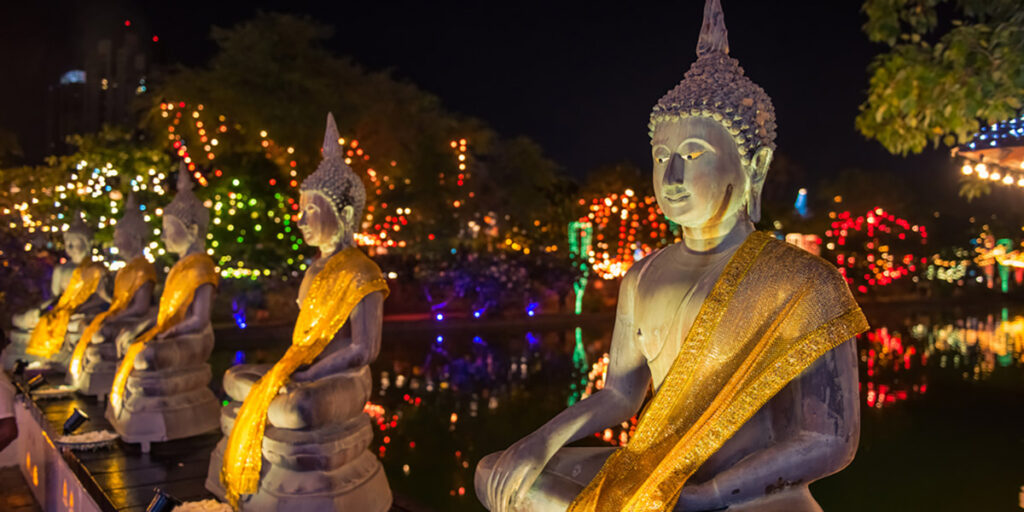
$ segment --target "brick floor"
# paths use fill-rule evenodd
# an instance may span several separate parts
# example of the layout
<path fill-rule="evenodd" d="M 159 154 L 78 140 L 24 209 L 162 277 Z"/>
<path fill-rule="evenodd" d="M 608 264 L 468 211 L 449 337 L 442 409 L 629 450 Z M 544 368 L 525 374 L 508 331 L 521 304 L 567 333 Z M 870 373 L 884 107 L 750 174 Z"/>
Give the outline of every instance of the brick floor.
<path fill-rule="evenodd" d="M 7 512 L 41 512 L 41 508 L 37 503 L 17 466 L 0 469 L 0 510 Z"/>

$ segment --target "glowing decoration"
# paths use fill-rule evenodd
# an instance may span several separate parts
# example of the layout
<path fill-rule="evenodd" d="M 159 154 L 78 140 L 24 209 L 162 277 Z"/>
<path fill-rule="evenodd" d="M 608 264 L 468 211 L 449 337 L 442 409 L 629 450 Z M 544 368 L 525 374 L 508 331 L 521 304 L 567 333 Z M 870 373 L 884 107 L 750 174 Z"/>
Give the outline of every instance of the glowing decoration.
<path fill-rule="evenodd" d="M 800 188 L 798 192 L 797 198 L 794 204 L 794 207 L 801 217 L 807 218 L 809 214 L 808 203 L 808 198 L 807 200 L 808 193 L 806 188 Z"/>
<path fill-rule="evenodd" d="M 607 280 L 622 277 L 636 260 L 636 251 L 645 256 L 660 247 L 680 240 L 677 226 L 670 224 L 658 206 L 653 196 L 637 197 L 632 189 L 627 189 L 622 193 L 613 193 L 601 198 L 596 198 L 591 201 L 588 214 L 578 221 L 592 225 L 593 243 L 588 253 L 588 261 L 596 274 Z M 580 204 L 587 203 L 582 199 Z"/>
<path fill-rule="evenodd" d="M 870 288 L 885 286 L 916 273 L 919 266 L 927 262 L 927 258 L 917 258 L 912 249 L 927 242 L 927 231 L 924 225 L 913 224 L 886 211 L 879 206 L 862 215 L 854 216 L 848 211 L 828 213 L 831 220 L 829 227 L 825 232 L 826 249 L 832 252 L 836 264 L 853 291 L 866 294 Z"/>
<path fill-rule="evenodd" d="M 581 314 L 584 294 L 587 284 L 590 271 L 589 258 L 592 248 L 593 228 L 590 222 L 573 221 L 568 224 L 568 242 L 570 255 L 579 261 L 580 277 L 573 282 L 573 287 L 575 300 L 574 311 L 576 315 Z"/>
<path fill-rule="evenodd" d="M 820 256 L 821 252 L 822 239 L 817 235 L 812 234 L 788 233 L 785 237 L 786 242 L 801 248 L 817 256 Z"/>
<path fill-rule="evenodd" d="M 1019 111 L 1016 117 L 981 128 L 967 144 L 952 149 L 952 156 L 963 159 L 961 171 L 964 176 L 1001 183 L 1007 186 L 1015 186 L 1024 188 L 1024 115 Z"/>

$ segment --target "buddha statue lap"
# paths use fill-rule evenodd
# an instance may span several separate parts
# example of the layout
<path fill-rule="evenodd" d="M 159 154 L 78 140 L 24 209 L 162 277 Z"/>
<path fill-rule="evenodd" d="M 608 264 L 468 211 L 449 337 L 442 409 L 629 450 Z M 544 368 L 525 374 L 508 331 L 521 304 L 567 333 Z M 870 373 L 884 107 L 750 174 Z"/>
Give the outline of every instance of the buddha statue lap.
<path fill-rule="evenodd" d="M 4 367 L 10 369 L 18 359 L 41 365 L 49 369 L 63 370 L 67 365 L 73 347 L 80 337 L 84 326 L 108 306 L 105 296 L 106 271 L 102 265 L 91 260 L 92 233 L 78 212 L 63 236 L 68 261 L 55 267 L 51 280 L 52 299 L 45 301 L 37 307 L 12 317 L 11 345 L 4 351 Z"/>
<path fill-rule="evenodd" d="M 115 339 L 123 331 L 132 339 L 141 333 L 139 326 L 145 326 L 154 315 L 151 307 L 153 291 L 156 278 L 155 269 L 142 253 L 149 236 L 149 227 L 143 218 L 134 196 L 130 195 L 124 207 L 124 217 L 115 225 L 114 244 L 126 264 L 117 272 L 114 282 L 114 292 L 110 307 L 107 311 L 96 316 L 84 330 L 72 353 L 67 376 L 68 383 L 74 385 L 79 393 L 104 398 L 110 391 L 120 358 Z"/>
<path fill-rule="evenodd" d="M 125 442 L 141 443 L 144 451 L 148 451 L 150 443 L 190 437 L 214 430 L 218 425 L 219 403 L 208 385 L 212 374 L 207 361 L 213 348 L 214 338 L 210 318 L 210 310 L 218 279 L 214 262 L 204 251 L 209 212 L 194 194 L 189 172 L 183 163 L 179 170 L 177 195 L 164 211 L 162 239 L 168 250 L 180 258 L 167 275 L 161 295 L 155 325 L 131 340 L 126 334 L 138 331 L 138 326 L 125 331 L 116 342 L 122 346 L 123 355 L 114 376 L 106 417 Z"/>
<path fill-rule="evenodd" d="M 344 162 L 333 117 L 329 114 L 323 146 L 323 162 L 301 185 L 299 227 L 307 244 L 318 248 L 320 253 L 305 273 L 298 295 L 300 310 L 289 349 L 275 365 L 240 365 L 229 369 L 224 378 L 224 389 L 232 401 L 223 408 L 221 426 L 225 436 L 212 453 L 206 488 L 239 510 L 354 510 L 372 512 L 389 510 L 393 498 L 378 457 L 368 450 L 374 434 L 369 417 L 362 411 L 370 396 L 372 384 L 368 365 L 376 358 L 380 346 L 383 302 L 388 290 L 379 268 L 355 246 L 353 237 L 364 208 L 365 192 L 362 182 Z"/>
<path fill-rule="evenodd" d="M 770 97 L 746 77 L 729 52 L 720 0 L 707 0 L 695 63 L 681 83 L 658 102 L 650 117 L 655 195 L 665 215 L 683 227 L 683 240 L 647 256 L 628 271 L 621 284 L 605 388 L 572 406 L 506 450 L 484 457 L 476 467 L 475 490 L 483 505 L 492 511 L 709 510 L 820 511 L 807 484 L 843 469 L 853 458 L 859 435 L 857 364 L 854 336 L 866 330 L 868 325 L 840 273 L 824 260 L 753 229 L 760 216 L 760 195 L 774 149 L 775 123 Z M 636 415 L 652 386 L 654 390 L 627 445 L 617 448 L 564 446 Z"/>

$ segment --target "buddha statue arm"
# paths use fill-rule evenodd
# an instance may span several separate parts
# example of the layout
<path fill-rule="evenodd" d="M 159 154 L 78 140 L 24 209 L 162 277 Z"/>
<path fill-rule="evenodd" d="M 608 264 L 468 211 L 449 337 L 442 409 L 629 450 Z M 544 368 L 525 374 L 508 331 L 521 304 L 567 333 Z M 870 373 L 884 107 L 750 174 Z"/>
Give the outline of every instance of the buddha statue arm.
<path fill-rule="evenodd" d="M 792 382 L 764 406 L 770 411 L 773 436 L 777 442 L 751 453 L 706 481 L 688 483 L 682 490 L 679 503 L 684 510 L 711 510 L 746 501 L 784 490 L 791 486 L 806 484 L 839 471 L 851 462 L 857 449 L 860 426 L 856 342 L 851 339 L 821 357 L 797 379 Z"/>
<path fill-rule="evenodd" d="M 159 334 L 157 339 L 162 339 L 189 334 L 196 333 L 204 329 L 210 322 L 210 310 L 212 303 L 214 288 L 212 284 L 204 284 L 198 288 L 195 292 L 193 300 L 184 319 L 169 329 Z"/>
<path fill-rule="evenodd" d="M 297 382 L 306 382 L 315 380 L 350 369 L 367 365 L 375 360 L 380 350 L 383 306 L 384 296 L 382 292 L 373 292 L 362 299 L 353 309 L 349 318 L 351 329 L 351 344 L 331 353 L 313 364 L 306 370 L 294 372 L 290 380 Z"/>
<path fill-rule="evenodd" d="M 107 321 L 114 322 L 121 319 L 139 317 L 145 314 L 150 308 L 154 283 L 150 281 L 143 284 L 135 293 L 129 305 L 123 310 L 111 316 Z"/>
<path fill-rule="evenodd" d="M 626 421 L 640 409 L 650 384 L 651 376 L 644 357 L 635 342 L 634 301 L 638 271 L 631 270 L 623 280 L 620 290 L 615 323 L 613 330 L 608 371 L 605 388 L 566 409 L 535 431 L 514 444 L 502 453 L 495 464 L 486 484 L 488 496 L 486 502 L 490 504 L 492 512 L 510 510 L 523 499 L 548 462 L 561 447 L 606 427 Z"/>

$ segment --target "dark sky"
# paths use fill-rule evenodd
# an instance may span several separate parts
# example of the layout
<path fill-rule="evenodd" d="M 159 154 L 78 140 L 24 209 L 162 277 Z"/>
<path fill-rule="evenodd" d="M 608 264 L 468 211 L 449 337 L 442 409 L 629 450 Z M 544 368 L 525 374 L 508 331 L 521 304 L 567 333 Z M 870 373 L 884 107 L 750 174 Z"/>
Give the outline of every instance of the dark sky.
<path fill-rule="evenodd" d="M 159 54 L 164 61 L 196 65 L 204 63 L 215 49 L 209 37 L 210 25 L 227 26 L 251 16 L 259 10 L 306 14 L 337 28 L 329 47 L 373 69 L 392 69 L 395 75 L 439 96 L 448 109 L 483 119 L 505 135 L 523 134 L 536 139 L 550 156 L 577 177 L 599 164 L 627 160 L 649 168 L 649 147 L 646 122 L 652 104 L 679 81 L 695 57 L 694 50 L 701 21 L 703 0 L 684 0 L 666 3 L 619 2 L 615 4 L 496 2 L 465 3 L 378 1 L 351 2 L 193 1 L 170 2 L 5 2 L 0 9 L 0 127 L 16 132 L 31 156 L 40 151 L 46 84 L 55 82 L 62 71 L 79 66 L 81 41 L 91 34 L 124 30 L 123 21 L 132 18 L 134 31 L 160 36 Z M 857 167 L 897 172 L 912 176 L 941 175 L 943 187 L 955 184 L 954 164 L 942 152 L 906 159 L 889 155 L 875 142 L 866 140 L 853 129 L 854 118 L 867 86 L 867 64 L 881 48 L 868 42 L 860 29 L 864 21 L 858 0 L 802 0 L 785 2 L 722 0 L 733 55 L 775 101 L 779 128 L 778 148 L 802 165 L 811 177 L 834 175 L 842 168 Z"/>

